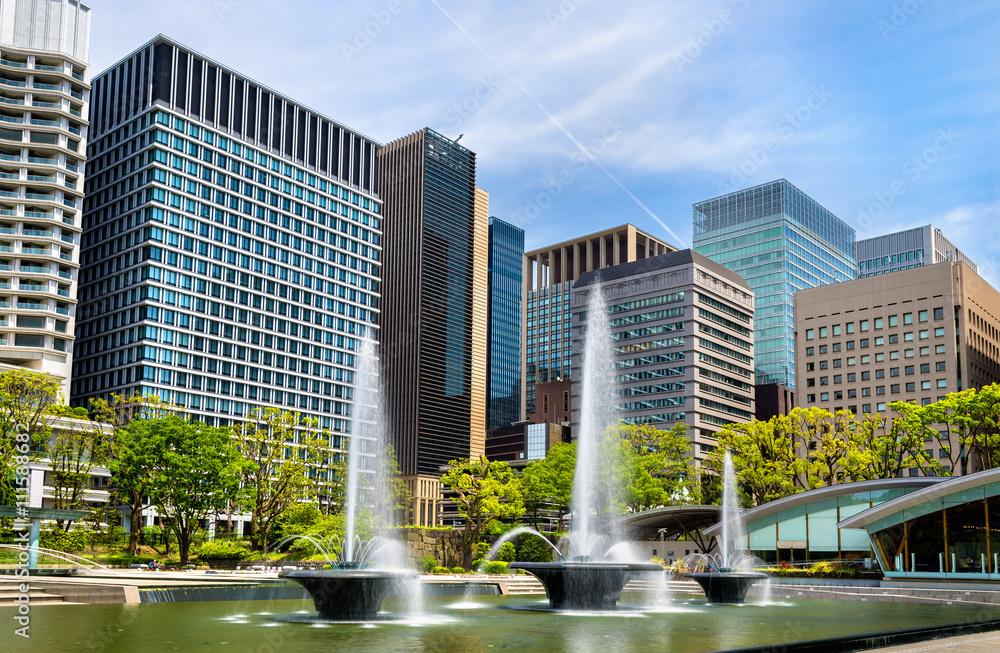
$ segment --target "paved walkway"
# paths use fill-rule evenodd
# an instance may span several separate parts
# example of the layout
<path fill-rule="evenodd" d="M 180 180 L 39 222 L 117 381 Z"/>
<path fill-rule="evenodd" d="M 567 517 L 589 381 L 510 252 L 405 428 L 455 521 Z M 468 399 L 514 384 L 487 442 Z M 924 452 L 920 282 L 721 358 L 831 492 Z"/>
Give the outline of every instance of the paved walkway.
<path fill-rule="evenodd" d="M 950 638 L 900 646 L 872 649 L 881 653 L 922 653 L 926 652 L 955 653 L 994 653 L 1000 650 L 1000 632 L 991 632 Z"/>

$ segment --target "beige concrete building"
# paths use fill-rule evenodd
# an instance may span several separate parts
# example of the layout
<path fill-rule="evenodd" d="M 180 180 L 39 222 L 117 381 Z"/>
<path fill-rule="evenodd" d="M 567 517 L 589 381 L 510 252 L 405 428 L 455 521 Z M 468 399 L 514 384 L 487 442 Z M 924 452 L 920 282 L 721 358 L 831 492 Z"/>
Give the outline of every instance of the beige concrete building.
<path fill-rule="evenodd" d="M 946 262 L 800 291 L 794 297 L 796 369 L 796 404 L 807 409 L 814 406 L 834 411 L 843 409 L 859 414 L 885 412 L 890 402 L 905 401 L 925 405 L 938 401 L 951 392 L 988 385 L 1000 379 L 1000 294 L 963 262 Z"/>
<path fill-rule="evenodd" d="M 702 460 L 717 446 L 717 432 L 730 423 L 748 423 L 754 418 L 754 294 L 742 276 L 689 249 L 582 274 L 573 288 L 573 314 L 580 316 L 573 326 L 574 340 L 572 391 L 572 426 L 575 439 L 580 419 L 582 348 L 586 324 L 597 317 L 586 313 L 591 293 L 599 287 L 606 300 L 613 341 L 618 391 L 618 417 L 629 424 L 650 423 L 667 430 L 679 421 L 688 424 L 695 458 Z"/>
<path fill-rule="evenodd" d="M 569 379 L 571 375 L 571 333 L 570 292 L 574 283 L 583 273 L 676 251 L 675 247 L 629 224 L 526 252 L 524 256 L 524 316 L 522 332 L 521 418 L 527 419 L 538 410 L 535 404 L 535 384 Z"/>

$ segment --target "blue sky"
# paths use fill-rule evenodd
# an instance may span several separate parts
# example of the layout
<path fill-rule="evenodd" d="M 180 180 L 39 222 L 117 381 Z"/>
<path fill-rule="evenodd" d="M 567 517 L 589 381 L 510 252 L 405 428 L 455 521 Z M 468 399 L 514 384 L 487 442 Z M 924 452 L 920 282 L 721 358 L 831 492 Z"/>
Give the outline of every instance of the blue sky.
<path fill-rule="evenodd" d="M 783 176 L 867 236 L 932 222 L 979 264 L 981 273 L 996 284 L 1000 274 L 1000 6 L 994 2 L 883 1 L 789 2 L 750 0 L 663 2 L 404 0 L 341 3 L 252 0 L 147 1 L 93 0 L 91 62 L 98 72 L 161 32 L 384 143 L 428 125 L 460 141 L 478 154 L 478 185 L 491 194 L 491 214 L 523 225 L 529 250 L 628 221 L 681 247 L 691 244 L 691 204 Z"/>

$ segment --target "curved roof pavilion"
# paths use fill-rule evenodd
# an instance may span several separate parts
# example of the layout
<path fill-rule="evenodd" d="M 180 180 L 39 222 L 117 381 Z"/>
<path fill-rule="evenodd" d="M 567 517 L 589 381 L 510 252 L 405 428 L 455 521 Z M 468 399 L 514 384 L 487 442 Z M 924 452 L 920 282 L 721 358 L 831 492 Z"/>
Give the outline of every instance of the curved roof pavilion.
<path fill-rule="evenodd" d="M 837 525 L 845 532 L 861 530 L 869 537 L 886 576 L 900 578 L 940 578 L 1000 580 L 1000 469 L 992 469 L 972 474 L 942 479 L 938 483 L 893 499 L 841 520 Z"/>
<path fill-rule="evenodd" d="M 770 563 L 782 561 L 806 562 L 824 560 L 861 560 L 871 557 L 871 546 L 865 533 L 854 531 L 842 531 L 837 527 L 839 522 L 879 505 L 940 484 L 949 479 L 941 477 L 902 477 L 840 484 L 802 492 L 767 503 L 745 511 L 740 515 L 747 534 L 745 542 L 735 544 L 737 549 L 747 551 Z M 721 522 L 705 529 L 704 535 L 712 537 L 720 534 Z"/>

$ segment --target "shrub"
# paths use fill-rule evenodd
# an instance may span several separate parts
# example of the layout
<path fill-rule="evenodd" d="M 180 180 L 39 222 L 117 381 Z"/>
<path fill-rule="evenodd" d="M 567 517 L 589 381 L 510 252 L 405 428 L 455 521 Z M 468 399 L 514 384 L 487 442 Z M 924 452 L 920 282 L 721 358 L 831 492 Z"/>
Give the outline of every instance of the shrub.
<path fill-rule="evenodd" d="M 508 541 L 502 544 L 496 554 L 496 560 L 506 562 L 512 562 L 516 560 L 517 556 L 515 547 L 513 543 Z"/>
<path fill-rule="evenodd" d="M 481 559 L 485 558 L 491 547 L 490 543 L 484 542 L 477 542 L 474 549 L 473 556 L 476 559 Z"/>
<path fill-rule="evenodd" d="M 419 564 L 420 570 L 424 573 L 432 573 L 434 569 L 437 565 L 437 560 L 432 556 L 425 556 L 420 559 Z"/>
<path fill-rule="evenodd" d="M 822 561 L 815 564 L 806 572 L 812 575 L 821 575 L 825 573 L 829 573 L 833 571 L 832 565 L 828 562 Z"/>
<path fill-rule="evenodd" d="M 55 526 L 40 531 L 40 547 L 71 553 L 77 553 L 83 550 L 89 539 L 89 535 L 88 531 L 77 529 L 66 531 Z"/>
<path fill-rule="evenodd" d="M 528 535 L 522 538 L 518 550 L 518 560 L 529 562 L 552 562 L 552 549 L 542 538 Z"/>
<path fill-rule="evenodd" d="M 458 566 L 451 568 L 451 573 L 456 574 L 465 574 L 466 570 L 462 567 Z"/>
<path fill-rule="evenodd" d="M 246 558 L 249 550 L 240 543 L 231 541 L 214 541 L 202 544 L 197 550 L 196 555 L 199 560 L 218 560 L 223 559 L 238 560 L 242 560 Z"/>
<path fill-rule="evenodd" d="M 471 571 L 476 572 L 482 573 L 482 566 L 485 561 L 481 558 L 477 558 L 472 561 L 471 567 Z"/>
<path fill-rule="evenodd" d="M 485 573 L 492 575 L 504 575 L 508 573 L 507 568 L 507 563 L 503 561 L 491 561 L 486 563 L 485 568 Z"/>
<path fill-rule="evenodd" d="M 449 574 L 450 572 L 449 568 L 442 566 L 435 566 L 433 569 L 433 573 L 436 574 Z"/>

